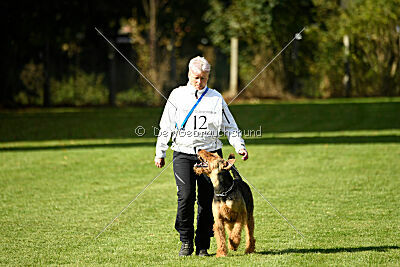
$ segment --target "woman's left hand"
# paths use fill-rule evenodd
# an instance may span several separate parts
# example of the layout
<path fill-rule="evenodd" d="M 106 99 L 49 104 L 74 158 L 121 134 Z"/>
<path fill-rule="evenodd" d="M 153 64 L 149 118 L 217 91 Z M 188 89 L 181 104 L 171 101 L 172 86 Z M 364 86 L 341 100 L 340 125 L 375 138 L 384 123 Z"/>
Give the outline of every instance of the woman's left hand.
<path fill-rule="evenodd" d="M 238 154 L 242 156 L 242 160 L 244 160 L 244 161 L 248 159 L 248 153 L 246 149 L 243 148 L 239 150 L 238 153 Z"/>

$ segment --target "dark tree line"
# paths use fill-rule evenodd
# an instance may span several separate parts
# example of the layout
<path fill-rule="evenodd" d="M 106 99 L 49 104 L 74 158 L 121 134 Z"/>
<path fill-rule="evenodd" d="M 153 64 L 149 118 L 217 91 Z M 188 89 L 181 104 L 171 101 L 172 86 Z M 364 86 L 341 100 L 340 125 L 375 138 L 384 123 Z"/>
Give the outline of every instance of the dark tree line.
<path fill-rule="evenodd" d="M 0 89 L 1 105 L 9 107 L 19 104 L 48 105 L 104 104 L 148 102 L 157 105 L 162 99 L 106 42 L 93 28 L 97 27 L 121 49 L 154 84 L 167 95 L 172 88 L 186 81 L 186 65 L 191 57 L 202 54 L 214 65 L 210 84 L 221 91 L 228 90 L 230 41 L 233 37 L 239 40 L 239 90 L 303 27 L 307 27 L 303 34 L 303 39 L 294 42 L 270 68 L 261 75 L 246 91 L 245 97 L 284 97 L 288 95 L 315 97 L 368 96 L 384 95 L 389 96 L 400 94 L 400 0 L 331 0 L 327 1 L 315 0 L 290 1 L 284 0 L 202 0 L 198 2 L 159 0 L 125 1 L 27 1 L 1 2 L 1 18 L 3 22 L 2 77 Z"/>
<path fill-rule="evenodd" d="M 2 3 L 2 10 L 5 28 L 5 46 L 2 63 L 4 78 L 0 88 L 1 102 L 3 106 L 15 106 L 15 97 L 20 91 L 34 99 L 40 99 L 41 104 L 48 106 L 52 104 L 50 87 L 52 80 L 66 81 L 65 77 L 75 77 L 83 72 L 100 73 L 106 74 L 102 83 L 107 87 L 118 87 L 126 89 L 127 85 L 120 80 L 124 79 L 144 87 L 148 87 L 147 83 L 140 79 L 138 75 L 106 42 L 95 30 L 95 26 L 108 38 L 116 44 L 122 52 L 126 53 L 131 60 L 158 86 L 159 82 L 154 74 L 161 72 L 159 67 L 168 57 L 168 77 L 163 80 L 171 80 L 169 86 L 178 81 L 182 73 L 177 72 L 177 57 L 187 57 L 202 53 L 197 47 L 200 39 L 205 35 L 204 29 L 205 25 L 202 21 L 202 15 L 207 7 L 207 3 L 200 1 L 198 7 L 187 1 L 163 1 L 159 0 L 141 1 L 19 1 Z M 43 90 L 28 88 L 21 78 L 21 73 L 30 62 L 32 66 L 28 71 L 35 73 L 43 71 L 43 83 L 39 83 Z M 129 19 L 134 20 L 140 28 L 135 37 L 129 32 L 121 33 L 121 28 Z M 131 37 L 131 43 L 117 43 L 124 37 Z M 150 26 L 150 12 L 155 13 L 156 21 Z M 110 102 L 115 102 L 115 96 L 110 98 Z M 148 47 L 152 47 L 153 51 L 148 51 Z M 154 92 L 149 98 L 155 97 Z M 127 76 L 121 78 L 121 73 Z M 113 78 L 113 73 L 118 76 Z"/>
<path fill-rule="evenodd" d="M 103 29 L 107 35 L 115 35 L 118 28 L 120 16 L 130 16 L 131 12 L 122 1 L 114 1 L 109 4 L 99 1 L 73 1 L 18 1 L 3 3 L 4 7 L 2 10 L 5 21 L 6 48 L 3 54 L 4 79 L 1 88 L 1 103 L 6 104 L 13 104 L 13 97 L 21 90 L 26 90 L 28 94 L 38 94 L 25 87 L 20 78 L 21 71 L 25 64 L 32 62 L 43 65 L 45 79 L 44 84 L 43 105 L 50 105 L 50 78 L 60 78 L 71 71 L 71 65 L 78 65 L 85 69 L 97 72 L 104 72 L 107 68 L 107 62 L 103 60 L 108 54 L 107 48 L 99 44 L 100 40 L 94 29 L 95 26 Z M 74 56 L 79 53 L 79 57 Z"/>

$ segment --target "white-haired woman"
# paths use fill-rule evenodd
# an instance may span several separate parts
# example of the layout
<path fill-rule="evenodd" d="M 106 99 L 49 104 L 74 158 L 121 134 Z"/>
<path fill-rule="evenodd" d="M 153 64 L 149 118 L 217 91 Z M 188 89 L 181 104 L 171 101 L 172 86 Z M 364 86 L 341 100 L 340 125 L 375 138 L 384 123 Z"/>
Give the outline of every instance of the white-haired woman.
<path fill-rule="evenodd" d="M 238 154 L 242 155 L 242 159 L 246 160 L 248 156 L 245 145 L 235 121 L 230 112 L 226 103 L 220 93 L 207 87 L 211 66 L 204 57 L 196 57 L 190 60 L 187 85 L 178 87 L 172 91 L 166 104 L 160 122 L 160 130 L 157 141 L 156 148 L 155 165 L 161 169 L 165 164 L 165 158 L 169 140 L 172 138 L 173 166 L 177 188 L 178 202 L 177 214 L 174 228 L 179 232 L 182 245 L 178 256 L 189 256 L 194 252 L 193 239 L 195 239 L 196 255 L 203 256 L 208 256 L 207 250 L 210 246 L 210 239 L 213 235 L 212 201 L 214 193 L 212 184 L 209 178 L 205 176 L 197 176 L 193 170 L 194 164 L 198 163 L 197 152 L 200 148 L 212 152 L 217 152 L 222 158 L 222 143 L 218 138 L 221 131 L 227 136 L 230 143 Z M 196 235 L 194 238 L 194 205 L 196 198 L 196 182 L 198 192 L 197 199 L 198 207 Z"/>

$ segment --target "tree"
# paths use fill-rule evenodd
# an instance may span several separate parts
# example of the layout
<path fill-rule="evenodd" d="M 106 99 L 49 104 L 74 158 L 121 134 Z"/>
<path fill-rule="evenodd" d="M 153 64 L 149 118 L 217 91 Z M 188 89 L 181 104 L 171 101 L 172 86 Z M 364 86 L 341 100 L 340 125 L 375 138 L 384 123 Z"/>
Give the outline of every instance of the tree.
<path fill-rule="evenodd" d="M 239 52 L 240 68 L 240 80 L 249 82 L 288 41 L 293 38 L 294 34 L 300 30 L 312 20 L 311 9 L 312 5 L 311 1 L 269 1 L 265 0 L 261 1 L 256 0 L 242 1 L 238 0 L 228 1 L 221 1 L 215 0 L 211 2 L 211 8 L 205 15 L 205 20 L 210 23 L 208 30 L 212 38 L 214 44 L 221 47 L 227 54 L 230 48 L 229 40 L 236 37 L 239 38 L 240 48 Z M 280 96 L 291 89 L 295 79 L 291 76 L 307 75 L 293 68 L 293 60 L 290 53 L 286 53 L 271 66 L 269 67 L 268 72 L 263 72 L 257 80 L 245 92 L 249 96 L 263 97 L 268 96 Z M 304 58 L 305 54 L 300 47 L 299 58 Z"/>
<path fill-rule="evenodd" d="M 40 95 L 25 88 L 19 77 L 26 64 L 33 63 L 37 65 L 43 64 L 46 81 L 42 89 L 44 105 L 49 105 L 51 98 L 49 84 L 51 79 L 60 79 L 64 76 L 73 75 L 76 68 L 81 68 L 97 72 L 107 71 L 107 55 L 110 48 L 106 45 L 98 45 L 101 40 L 94 29 L 95 25 L 109 36 L 115 36 L 118 28 L 118 18 L 130 13 L 130 9 L 126 9 L 126 4 L 118 1 L 112 3 L 103 1 L 93 2 L 82 2 L 77 0 L 65 1 L 36 1 L 34 2 L 25 0 L 16 2 L 4 2 L 1 11 L 5 13 L 1 16 L 5 21 L 5 37 L 7 41 L 2 60 L 5 76 L 0 87 L 1 105 L 13 105 L 15 96 L 20 92 Z"/>
<path fill-rule="evenodd" d="M 176 82 L 182 82 L 187 80 L 187 64 L 190 58 L 199 53 L 198 46 L 201 39 L 205 37 L 204 26 L 205 22 L 199 21 L 200 16 L 207 8 L 207 3 L 203 0 L 198 3 L 199 8 L 193 9 L 193 3 L 185 1 L 142 1 L 143 6 L 135 8 L 129 18 L 122 21 L 122 27 L 125 33 L 129 34 L 133 41 L 133 48 L 136 52 L 135 62 L 139 67 L 144 75 L 148 75 L 156 88 L 166 96 L 172 88 L 177 86 Z M 141 80 L 139 87 L 152 97 L 153 104 L 159 104 L 162 99 L 158 92 L 145 81 Z M 138 10 L 142 8 L 145 12 L 146 16 L 142 17 L 138 15 Z"/>
<path fill-rule="evenodd" d="M 400 94 L 399 51 L 397 43 L 399 39 L 399 34 L 396 29 L 400 15 L 400 0 L 379 1 L 367 0 L 357 0 L 349 1 L 346 9 L 342 9 L 333 0 L 327 10 L 325 1 L 314 0 L 319 16 L 317 27 L 312 28 L 310 33 L 320 39 L 316 50 L 319 60 L 314 63 L 315 73 L 319 80 L 320 91 L 326 96 L 347 96 L 346 88 L 342 82 L 342 78 L 345 74 L 343 67 L 346 63 L 346 57 L 342 41 L 342 36 L 349 35 L 350 55 L 349 61 L 352 71 L 351 85 L 352 89 L 351 96 L 375 96 L 382 95 L 391 96 Z"/>

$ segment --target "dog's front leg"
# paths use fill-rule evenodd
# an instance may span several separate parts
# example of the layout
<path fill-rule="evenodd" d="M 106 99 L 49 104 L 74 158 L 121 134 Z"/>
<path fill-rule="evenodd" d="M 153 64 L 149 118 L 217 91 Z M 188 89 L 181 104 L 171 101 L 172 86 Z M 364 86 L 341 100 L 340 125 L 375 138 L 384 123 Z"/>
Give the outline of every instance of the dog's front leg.
<path fill-rule="evenodd" d="M 241 239 L 241 232 L 243 224 L 243 216 L 238 216 L 236 221 L 234 223 L 230 223 L 232 224 L 231 229 L 232 227 L 232 230 L 229 235 L 229 245 L 230 249 L 236 251 L 240 243 Z"/>
<path fill-rule="evenodd" d="M 224 224 L 222 218 L 215 218 L 214 229 L 214 235 L 216 240 L 217 246 L 216 258 L 217 257 L 223 257 L 227 256 L 227 252 L 226 241 L 225 231 Z"/>

